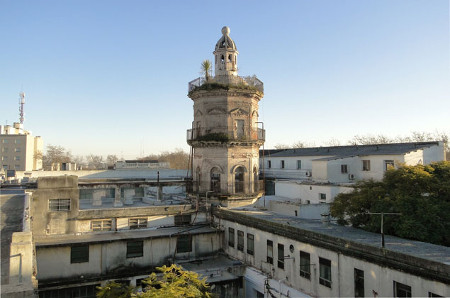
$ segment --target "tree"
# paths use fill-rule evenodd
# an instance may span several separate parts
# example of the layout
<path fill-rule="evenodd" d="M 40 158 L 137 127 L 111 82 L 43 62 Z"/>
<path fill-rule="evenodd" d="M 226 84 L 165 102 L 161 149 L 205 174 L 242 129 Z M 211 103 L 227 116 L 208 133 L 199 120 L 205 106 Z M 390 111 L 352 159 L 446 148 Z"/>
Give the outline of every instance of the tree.
<path fill-rule="evenodd" d="M 72 161 L 72 156 L 70 152 L 63 147 L 61 146 L 54 145 L 48 144 L 46 152 L 44 156 L 43 154 L 43 166 L 45 170 L 50 170 L 53 163 L 73 162 Z"/>
<path fill-rule="evenodd" d="M 124 285 L 118 284 L 114 282 L 110 282 L 106 286 L 97 288 L 99 289 L 97 296 L 99 298 L 119 297 L 123 298 L 134 297 L 152 298 L 163 297 L 212 297 L 212 296 L 209 290 L 209 286 L 206 282 L 206 278 L 200 279 L 197 273 L 183 270 L 181 267 L 174 264 L 170 266 L 157 267 L 157 270 L 161 272 L 163 276 L 159 276 L 155 273 L 150 274 L 150 276 L 143 281 L 144 286 L 143 288 L 143 292 L 138 292 L 137 289 Z"/>
<path fill-rule="evenodd" d="M 86 155 L 87 162 L 89 169 L 103 169 L 104 167 L 103 157 L 99 155 L 95 155 L 91 154 L 87 156 Z"/>
<path fill-rule="evenodd" d="M 114 166 L 115 164 L 118 160 L 118 159 L 117 155 L 108 155 L 106 159 L 106 162 L 108 166 Z"/>
<path fill-rule="evenodd" d="M 450 161 L 435 162 L 429 165 L 403 166 L 397 169 L 391 169 L 386 172 L 382 181 L 369 180 L 357 182 L 352 193 L 342 193 L 337 196 L 331 206 L 330 210 L 332 216 L 338 218 L 339 224 L 351 224 L 355 227 L 374 232 L 380 232 L 380 216 L 366 214 L 370 212 L 376 213 L 385 212 L 401 213 L 401 216 L 385 216 L 384 221 L 384 233 L 410 239 L 429 242 L 446 246 L 450 246 Z"/>
<path fill-rule="evenodd" d="M 178 148 L 174 150 L 176 151 L 171 152 L 167 151 L 163 152 L 160 154 L 152 154 L 145 157 L 139 158 L 136 159 L 141 160 L 157 160 L 161 162 L 169 162 L 170 164 L 170 168 L 175 169 L 188 169 L 189 163 L 189 154 L 185 152 L 181 149 Z"/>
<path fill-rule="evenodd" d="M 210 77 L 210 73 L 212 68 L 212 66 L 211 62 L 207 59 L 201 63 L 201 71 L 204 76 L 205 76 L 205 80 L 208 82 Z"/>

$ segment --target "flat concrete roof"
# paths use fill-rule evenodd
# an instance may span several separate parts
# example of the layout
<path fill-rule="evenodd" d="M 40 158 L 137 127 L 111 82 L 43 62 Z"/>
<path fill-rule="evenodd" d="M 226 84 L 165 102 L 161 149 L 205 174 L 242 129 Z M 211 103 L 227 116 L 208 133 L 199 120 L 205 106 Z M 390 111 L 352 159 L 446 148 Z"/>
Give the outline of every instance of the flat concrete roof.
<path fill-rule="evenodd" d="M 237 209 L 226 209 L 229 211 L 251 217 L 279 224 L 326 235 L 332 237 L 340 238 L 344 240 L 350 241 L 365 245 L 371 246 L 378 249 L 381 248 L 381 234 L 368 232 L 361 229 L 354 228 L 331 223 L 327 226 L 322 223 L 321 220 L 301 219 L 294 216 L 281 215 L 270 211 L 264 211 L 254 208 L 245 207 Z M 436 245 L 428 243 L 400 238 L 393 236 L 385 235 L 385 249 L 395 252 L 450 265 L 450 247 Z"/>
<path fill-rule="evenodd" d="M 35 243 L 37 248 L 41 247 L 60 246 L 69 246 L 73 244 L 94 244 L 108 242 L 142 239 L 153 238 L 160 238 L 179 235 L 177 234 L 189 234 L 193 235 L 197 234 L 221 232 L 220 231 L 209 226 L 205 225 L 197 225 L 193 226 L 188 226 L 172 227 L 152 229 L 153 228 L 128 230 L 101 232 L 93 232 L 77 235 L 71 234 L 36 236 L 34 237 Z"/>

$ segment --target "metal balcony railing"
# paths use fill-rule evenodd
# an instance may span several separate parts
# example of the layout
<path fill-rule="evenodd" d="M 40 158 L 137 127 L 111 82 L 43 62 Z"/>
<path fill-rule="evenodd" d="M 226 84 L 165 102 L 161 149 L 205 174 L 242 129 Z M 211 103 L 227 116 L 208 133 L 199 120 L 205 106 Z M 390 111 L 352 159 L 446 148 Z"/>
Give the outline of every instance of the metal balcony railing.
<path fill-rule="evenodd" d="M 263 92 L 264 92 L 264 86 L 263 82 L 253 75 L 254 76 L 238 77 L 240 76 L 234 77 L 233 81 L 234 81 L 232 85 L 241 85 L 239 84 L 247 85 L 253 87 L 255 87 L 258 91 Z M 206 83 L 206 79 L 204 77 L 200 77 L 193 80 L 188 83 L 188 92 L 192 91 L 196 88 L 201 86 Z M 216 83 L 215 77 L 211 77 L 208 79 L 208 83 Z"/>
<path fill-rule="evenodd" d="M 213 129 L 187 129 L 187 141 L 206 141 L 217 142 L 240 141 L 265 141 L 265 130 L 260 128 L 254 129 L 243 129 L 242 131 L 234 130 L 228 130 L 228 128 L 221 128 L 217 127 Z"/>

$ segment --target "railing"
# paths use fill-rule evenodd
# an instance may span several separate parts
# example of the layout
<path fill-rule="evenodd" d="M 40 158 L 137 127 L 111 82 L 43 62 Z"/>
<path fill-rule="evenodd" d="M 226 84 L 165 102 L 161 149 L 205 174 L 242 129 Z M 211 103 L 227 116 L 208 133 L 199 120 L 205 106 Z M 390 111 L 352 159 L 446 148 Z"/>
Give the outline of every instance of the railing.
<path fill-rule="evenodd" d="M 203 141 L 220 142 L 224 143 L 230 141 L 265 141 L 265 130 L 260 128 L 254 129 L 244 129 L 241 131 L 235 130 L 229 131 L 228 128 L 223 128 L 217 127 L 213 129 L 188 129 L 186 137 L 187 137 L 187 141 Z"/>
<path fill-rule="evenodd" d="M 189 181 L 190 186 L 186 188 L 188 193 L 194 193 L 198 192 L 206 196 L 206 192 L 210 193 L 209 196 L 218 195 L 246 194 L 258 193 L 265 190 L 264 180 L 257 180 L 252 182 L 246 181 L 236 181 L 225 185 L 226 189 L 222 189 L 223 185 L 224 184 L 212 185 L 210 180 L 203 179 L 200 181 Z"/>
<path fill-rule="evenodd" d="M 264 93 L 264 85 L 262 81 L 258 79 L 254 74 L 253 76 L 239 77 L 240 76 L 234 77 L 233 84 L 231 85 L 241 85 L 239 84 L 247 85 L 253 87 L 259 91 Z M 192 91 L 196 88 L 201 86 L 206 83 L 206 79 L 204 77 L 200 77 L 193 80 L 188 83 L 188 92 Z M 208 79 L 208 83 L 219 83 L 219 81 L 216 81 L 214 77 L 211 77 Z"/>

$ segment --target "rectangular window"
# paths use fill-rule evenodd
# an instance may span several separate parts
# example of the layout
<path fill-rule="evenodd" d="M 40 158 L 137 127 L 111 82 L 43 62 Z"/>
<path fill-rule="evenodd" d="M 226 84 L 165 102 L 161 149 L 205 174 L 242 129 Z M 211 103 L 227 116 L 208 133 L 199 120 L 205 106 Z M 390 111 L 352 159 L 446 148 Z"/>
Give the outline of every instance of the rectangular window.
<path fill-rule="evenodd" d="M 394 297 L 412 297 L 411 288 L 410 286 L 394 281 L 393 280 L 394 292 Z"/>
<path fill-rule="evenodd" d="M 344 165 L 341 165 L 341 173 L 345 173 L 344 174 L 348 173 L 348 169 L 346 164 L 342 164 Z"/>
<path fill-rule="evenodd" d="M 228 244 L 229 246 L 234 248 L 235 244 L 235 230 L 232 228 L 228 228 Z"/>
<path fill-rule="evenodd" d="M 278 256 L 278 260 L 277 264 L 278 268 L 284 269 L 284 245 L 282 244 L 278 244 L 278 253 L 277 258 Z"/>
<path fill-rule="evenodd" d="M 101 285 L 99 284 L 94 284 L 92 285 L 83 286 L 77 287 L 72 287 L 68 288 L 39 291 L 39 298 L 64 298 L 68 297 L 89 298 L 95 298 L 96 296 L 97 287 Z"/>
<path fill-rule="evenodd" d="M 284 169 L 285 167 L 285 161 L 283 160 L 281 160 L 281 169 Z"/>
<path fill-rule="evenodd" d="M 301 160 L 297 160 L 297 169 L 301 169 Z"/>
<path fill-rule="evenodd" d="M 16 144 L 20 144 L 21 142 L 21 141 L 17 139 L 14 141 Z"/>
<path fill-rule="evenodd" d="M 365 171 L 370 171 L 370 160 L 362 160 L 362 170 Z"/>
<path fill-rule="evenodd" d="M 326 201 L 326 194 L 324 193 L 319 193 L 319 199 L 322 201 Z"/>
<path fill-rule="evenodd" d="M 175 226 L 180 226 L 189 225 L 191 222 L 191 214 L 182 214 L 180 215 L 175 215 L 174 218 L 174 222 Z"/>
<path fill-rule="evenodd" d="M 7 147 L 3 147 L 2 150 L 2 152 L 7 153 L 8 152 L 8 148 Z"/>
<path fill-rule="evenodd" d="M 364 297 L 364 271 L 356 268 L 354 268 L 354 285 L 355 297 Z"/>
<path fill-rule="evenodd" d="M 15 148 L 15 152 L 21 152 L 21 149 L 19 148 Z"/>
<path fill-rule="evenodd" d="M 112 220 L 108 219 L 110 220 L 95 220 L 91 221 L 91 230 L 94 231 L 111 231 L 112 225 Z"/>
<path fill-rule="evenodd" d="M 131 258 L 142 257 L 143 255 L 143 241 L 128 241 L 127 243 L 127 247 L 126 258 Z"/>
<path fill-rule="evenodd" d="M 268 160 L 268 165 L 267 163 L 269 170 L 271 167 L 271 160 Z"/>
<path fill-rule="evenodd" d="M 187 234 L 183 235 L 181 235 L 177 236 L 177 253 L 181 253 L 190 252 L 192 251 L 192 239 L 191 235 Z"/>
<path fill-rule="evenodd" d="M 70 211 L 70 199 L 49 199 L 49 210 L 52 211 Z"/>
<path fill-rule="evenodd" d="M 89 245 L 77 245 L 71 247 L 71 263 L 80 263 L 89 262 Z"/>
<path fill-rule="evenodd" d="M 8 159 L 8 157 L 6 156 L 2 156 L 2 160 L 5 161 L 9 160 Z"/>
<path fill-rule="evenodd" d="M 320 272 L 319 282 L 320 284 L 325 286 L 331 288 L 331 279 L 332 281 L 331 272 L 331 261 L 327 259 L 321 258 L 319 258 L 319 274 Z"/>
<path fill-rule="evenodd" d="M 273 241 L 269 240 L 267 240 L 267 263 L 273 264 Z"/>
<path fill-rule="evenodd" d="M 247 253 L 251 255 L 254 255 L 254 235 L 249 233 L 247 233 Z"/>
<path fill-rule="evenodd" d="M 386 171 L 392 169 L 394 169 L 395 168 L 394 163 L 394 161 L 392 160 L 385 160 L 384 163 L 384 170 Z"/>
<path fill-rule="evenodd" d="M 14 160 L 17 161 L 21 160 L 20 159 L 20 156 L 15 156 Z"/>
<path fill-rule="evenodd" d="M 310 279 L 311 272 L 310 259 L 310 254 L 306 252 L 302 251 L 300 251 L 300 276 L 301 276 L 307 279 Z"/>
<path fill-rule="evenodd" d="M 15 164 L 17 165 L 14 166 L 15 170 L 19 170 L 20 169 L 20 165 Z"/>
<path fill-rule="evenodd" d="M 147 218 L 130 218 L 129 221 L 129 225 L 130 229 L 137 229 L 146 228 L 147 226 Z"/>
<path fill-rule="evenodd" d="M 243 251 L 244 249 L 244 232 L 239 230 L 238 229 L 237 237 L 238 235 L 238 239 L 237 248 L 238 250 Z"/>
<path fill-rule="evenodd" d="M 3 139 L 2 142 L 3 143 L 5 144 L 9 142 L 8 141 L 7 139 Z"/>

